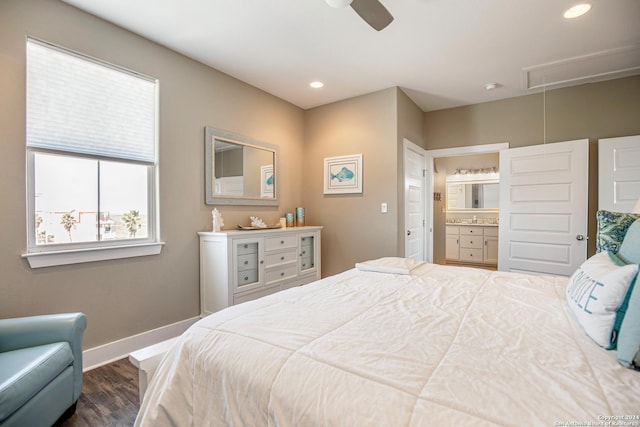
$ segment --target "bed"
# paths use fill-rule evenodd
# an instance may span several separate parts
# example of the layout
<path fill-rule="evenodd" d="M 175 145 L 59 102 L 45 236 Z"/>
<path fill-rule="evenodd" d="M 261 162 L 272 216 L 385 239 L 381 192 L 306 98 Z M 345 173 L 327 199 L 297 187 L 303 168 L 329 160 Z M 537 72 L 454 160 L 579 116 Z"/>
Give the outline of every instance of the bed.
<path fill-rule="evenodd" d="M 554 425 L 623 421 L 631 425 L 640 425 L 640 373 L 619 363 L 616 350 L 606 350 L 585 332 L 585 327 L 573 312 L 566 294 L 573 278 L 531 275 L 425 263 L 401 258 L 386 258 L 361 264 L 338 275 L 229 308 L 203 318 L 186 331 L 162 361 L 148 389 L 135 424 L 139 426 L 307 426 Z"/>

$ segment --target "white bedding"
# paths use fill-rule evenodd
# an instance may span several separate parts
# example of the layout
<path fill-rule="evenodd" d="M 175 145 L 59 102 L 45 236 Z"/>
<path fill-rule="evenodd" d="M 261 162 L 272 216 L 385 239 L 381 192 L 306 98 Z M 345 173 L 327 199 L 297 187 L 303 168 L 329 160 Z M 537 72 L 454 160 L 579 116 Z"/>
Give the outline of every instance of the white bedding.
<path fill-rule="evenodd" d="M 474 425 L 552 426 L 562 422 L 599 422 L 610 416 L 640 415 L 640 373 L 622 367 L 615 361 L 615 352 L 603 350 L 584 334 L 567 310 L 564 295 L 567 278 L 533 276 L 468 268 L 422 264 L 407 276 L 354 270 L 218 312 L 197 322 L 182 337 L 161 363 L 147 391 L 136 424 L 140 426 L 218 426 L 379 426 Z"/>

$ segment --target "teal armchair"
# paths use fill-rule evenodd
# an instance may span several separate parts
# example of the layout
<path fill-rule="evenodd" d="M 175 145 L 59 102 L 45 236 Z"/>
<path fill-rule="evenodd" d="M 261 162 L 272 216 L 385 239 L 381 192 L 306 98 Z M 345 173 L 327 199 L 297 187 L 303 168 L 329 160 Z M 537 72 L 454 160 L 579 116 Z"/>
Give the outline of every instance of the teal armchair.
<path fill-rule="evenodd" d="M 83 313 L 67 313 L 7 319 L 0 319 L 0 426 L 51 426 L 63 415 L 70 416 L 74 411 L 82 389 L 82 341 L 87 322 L 86 317 Z"/>

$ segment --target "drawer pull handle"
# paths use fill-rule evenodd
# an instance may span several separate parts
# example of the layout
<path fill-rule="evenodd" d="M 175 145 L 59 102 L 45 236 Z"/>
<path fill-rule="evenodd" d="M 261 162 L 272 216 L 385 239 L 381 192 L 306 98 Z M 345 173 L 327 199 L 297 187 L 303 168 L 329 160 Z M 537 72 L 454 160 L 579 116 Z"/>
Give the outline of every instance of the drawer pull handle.
<path fill-rule="evenodd" d="M 248 248 L 248 244 L 245 244 L 244 247 L 245 249 Z"/>
<path fill-rule="evenodd" d="M 280 240 L 282 241 L 279 243 L 284 244 L 284 240 Z"/>
<path fill-rule="evenodd" d="M 283 256 L 282 255 L 281 260 L 285 260 L 285 257 Z"/>
<path fill-rule="evenodd" d="M 244 279 L 246 282 L 248 280 L 248 276 L 245 276 Z"/>
<path fill-rule="evenodd" d="M 248 265 L 249 262 L 248 261 L 244 261 L 244 264 L 247 265 Z"/>
<path fill-rule="evenodd" d="M 471 239 L 470 244 L 473 244 L 473 241 Z"/>
<path fill-rule="evenodd" d="M 282 271 L 280 275 L 283 276 L 286 274 L 283 272 Z"/>

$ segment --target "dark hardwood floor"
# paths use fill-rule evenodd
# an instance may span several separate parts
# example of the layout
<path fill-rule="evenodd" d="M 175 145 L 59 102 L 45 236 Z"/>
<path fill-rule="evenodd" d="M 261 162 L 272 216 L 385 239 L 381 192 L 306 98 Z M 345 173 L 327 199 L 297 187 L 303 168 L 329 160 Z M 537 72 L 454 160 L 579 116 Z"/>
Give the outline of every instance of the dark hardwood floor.
<path fill-rule="evenodd" d="M 56 424 L 55 427 L 83 427 L 88 426 L 93 427 L 97 426 L 104 427 L 128 427 L 133 425 L 139 408 L 138 383 L 138 370 L 125 358 L 100 367 L 84 373 L 83 378 L 83 389 L 77 405 L 76 412 L 69 418 Z"/>

